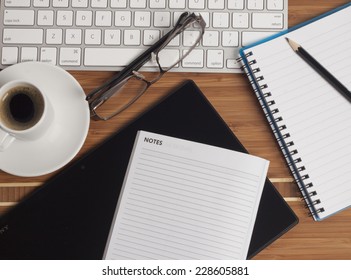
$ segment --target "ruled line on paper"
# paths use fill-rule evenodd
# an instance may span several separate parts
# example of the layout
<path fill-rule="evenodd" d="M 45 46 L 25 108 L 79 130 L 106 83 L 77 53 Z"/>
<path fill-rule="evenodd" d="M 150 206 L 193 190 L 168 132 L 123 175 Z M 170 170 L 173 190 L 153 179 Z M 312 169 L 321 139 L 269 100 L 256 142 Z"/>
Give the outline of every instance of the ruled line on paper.
<path fill-rule="evenodd" d="M 143 168 L 138 167 L 135 169 L 145 171 L 148 173 L 153 173 L 159 175 L 163 175 L 162 171 L 170 172 L 175 175 L 188 176 L 194 179 L 199 179 L 213 182 L 214 183 L 220 183 L 215 179 L 220 178 L 224 180 L 228 180 L 232 184 L 228 184 L 222 183 L 221 185 L 225 185 L 231 187 L 234 183 L 238 183 L 243 184 L 246 191 L 250 191 L 255 192 L 255 190 L 248 190 L 247 185 L 254 186 L 253 184 L 249 184 L 246 182 L 241 181 L 237 181 L 232 179 L 220 177 L 213 174 L 214 170 L 210 168 L 205 168 L 207 171 L 211 171 L 211 174 L 197 170 L 185 168 L 183 165 L 177 166 L 173 166 L 167 165 L 168 168 L 173 168 L 172 170 L 165 168 L 163 168 L 158 165 L 154 166 L 149 163 L 147 168 L 155 168 L 155 170 L 151 170 Z M 164 175 L 170 177 L 177 179 L 185 179 L 176 176 Z M 144 166 L 148 165 L 139 162 L 138 166 L 139 164 Z M 189 180 L 192 182 L 198 183 L 200 181 L 195 181 Z M 204 175 L 206 175 L 211 178 L 204 178 Z M 231 176 L 235 177 L 235 175 L 226 173 Z M 231 169 L 231 171 L 235 171 L 240 172 L 237 170 Z M 253 182 L 257 184 L 257 179 Z M 196 174 L 201 174 L 201 176 L 194 175 Z M 157 179 L 162 179 L 164 178 L 157 177 Z M 154 158 L 153 154 L 148 156 L 150 156 Z M 141 161 L 146 159 L 140 158 Z M 183 171 L 189 171 L 192 173 L 185 172 Z M 204 169 L 201 166 L 200 170 Z M 176 171 L 177 168 L 181 171 Z M 161 165 L 163 163 L 157 162 Z M 159 150 L 158 153 L 162 153 Z M 148 162 L 153 162 L 149 160 Z M 208 166 L 211 167 L 211 165 Z"/>
<path fill-rule="evenodd" d="M 219 192 L 214 189 L 209 191 L 207 188 L 202 188 L 197 186 L 186 184 L 178 184 L 177 186 L 173 185 L 172 186 L 172 190 L 185 191 L 189 193 L 194 194 L 198 196 L 201 196 L 208 197 L 209 194 L 212 194 L 212 198 L 220 200 L 221 202 L 225 202 L 232 203 L 232 199 L 236 199 L 235 203 L 242 206 L 243 207 L 251 207 L 246 203 L 252 203 L 252 200 L 247 200 L 243 198 L 239 200 L 237 195 L 233 195 L 227 194 L 225 195 L 231 198 L 233 198 L 231 199 L 227 199 L 222 197 L 223 193 Z M 145 187 L 151 188 L 160 191 L 164 191 L 167 186 L 166 184 L 144 180 L 137 177 L 133 179 L 136 181 L 140 181 L 140 182 L 152 184 L 152 186 L 148 185 L 142 185 Z M 137 185 L 139 183 L 133 182 Z M 195 190 L 189 190 L 191 189 L 189 188 L 193 189 Z M 219 197 L 216 196 L 219 195 Z"/>
<path fill-rule="evenodd" d="M 179 193 L 179 192 L 184 192 L 187 194 L 187 197 L 210 203 L 212 204 L 217 203 L 233 203 L 233 200 L 217 197 L 215 193 L 206 191 L 207 190 L 202 189 L 204 193 L 198 192 L 191 190 L 187 189 L 183 189 L 179 184 L 176 188 L 176 186 L 172 186 L 171 190 L 168 185 L 160 185 L 163 187 L 154 187 L 154 184 L 158 184 L 153 182 L 153 186 L 137 183 L 134 182 L 134 185 L 140 186 L 146 188 L 154 190 L 158 192 L 166 192 L 170 194 L 179 195 Z M 237 199 L 238 200 L 234 202 L 241 207 L 251 208 L 249 204 L 247 204 L 241 203 L 241 200 Z M 208 197 L 210 193 L 212 194 L 211 198 L 212 200 L 200 198 L 201 197 L 208 198 Z M 180 191 L 178 192 L 174 192 L 173 190 L 177 190 Z M 236 198 L 238 197 L 232 196 L 232 198 Z M 244 211 L 244 209 L 240 208 L 241 209 Z M 233 207 L 232 204 L 231 207 Z M 245 211 L 248 212 L 250 211 Z"/>
<path fill-rule="evenodd" d="M 210 245 L 207 243 L 198 242 L 195 244 L 210 247 L 213 249 L 220 249 L 221 251 L 225 251 L 229 253 L 230 253 L 233 251 L 228 248 L 226 243 L 214 242 L 216 243 L 215 247 L 214 245 Z M 183 237 L 183 238 L 173 235 L 174 239 L 172 243 L 175 244 L 182 245 L 186 244 L 188 246 L 190 242 L 191 245 L 190 246 L 194 248 L 201 249 L 201 248 L 194 246 L 194 244 L 193 240 L 188 239 Z M 150 234 L 145 233 L 145 232 L 142 233 L 139 231 L 132 230 L 135 228 L 131 228 L 133 229 L 128 229 L 128 232 L 131 233 L 152 238 L 154 238 L 154 236 Z M 168 237 L 168 235 L 164 237 L 166 238 L 157 237 L 158 240 L 162 240 L 167 242 L 169 240 L 165 237 Z M 175 240 L 180 240 L 183 242 L 179 242 Z M 144 229 L 142 228 L 138 227 L 140 228 L 138 229 Z M 226 245 L 224 246 L 219 246 L 221 245 Z M 189 243 L 185 243 L 186 242 L 187 242 Z"/>
<path fill-rule="evenodd" d="M 153 207 L 155 207 L 151 210 L 158 211 L 159 207 L 162 211 L 171 215 L 178 215 L 178 213 L 183 215 L 182 217 L 187 219 L 191 219 L 193 218 L 195 220 L 199 218 L 199 217 L 203 218 L 201 222 L 208 223 L 217 222 L 216 226 L 218 226 L 218 223 L 224 223 L 232 226 L 236 226 L 238 222 L 242 224 L 243 221 L 235 217 L 233 217 L 222 215 L 219 217 L 215 215 L 211 212 L 205 212 L 201 211 L 201 213 L 192 211 L 191 207 L 188 212 L 183 206 L 181 209 L 176 209 L 168 205 L 159 204 L 155 202 L 153 202 Z M 132 203 L 134 202 L 128 202 L 129 205 L 137 206 L 138 207 L 147 209 L 150 211 L 151 209 L 142 204 L 146 204 L 148 203 L 142 200 L 134 199 L 138 204 L 138 205 Z M 171 210 L 167 213 L 166 210 Z M 238 231 L 241 232 L 241 230 Z"/>
<path fill-rule="evenodd" d="M 132 258 L 129 254 L 132 252 L 124 250 L 121 248 L 118 249 L 118 254 L 114 254 L 116 253 L 112 252 L 112 256 L 113 255 L 120 257 L 121 257 L 126 260 L 132 260 Z M 140 252 L 137 253 L 139 254 L 134 254 L 133 257 L 137 256 L 138 258 L 139 260 L 139 258 L 148 259 L 154 259 L 152 258 L 151 258 L 145 255 L 140 254 Z M 116 250 L 115 248 L 112 250 Z M 155 257 L 154 260 L 156 260 Z"/>
<path fill-rule="evenodd" d="M 170 206 L 170 205 L 174 206 L 178 206 L 182 208 L 183 209 L 188 209 L 192 211 L 198 211 L 204 214 L 208 214 L 206 215 L 208 216 L 203 216 L 209 219 L 211 218 L 208 215 L 210 215 L 211 215 L 215 217 L 216 215 L 214 212 L 201 209 L 194 207 L 186 206 L 182 204 L 177 204 L 173 202 L 167 201 L 166 205 Z M 225 218 L 235 220 L 239 222 L 242 222 L 242 220 L 240 220 L 236 217 L 227 216 L 223 213 L 221 213 L 220 217 L 223 218 Z M 166 206 L 164 205 L 155 203 L 157 202 L 160 203 L 161 201 L 157 199 L 151 199 L 153 200 L 152 202 L 155 206 L 159 206 L 162 208 Z M 142 203 L 146 203 L 145 200 L 141 200 L 136 198 L 131 199 L 133 200 Z M 171 210 L 176 211 L 178 210 L 173 208 L 173 209 Z"/>
<path fill-rule="evenodd" d="M 203 248 L 198 247 L 187 244 L 178 243 L 178 246 L 180 245 L 185 246 L 188 248 L 186 249 L 182 249 L 182 252 L 186 253 L 193 254 L 193 251 L 189 250 L 190 249 L 203 250 Z M 154 246 L 146 246 L 153 249 L 156 249 L 159 244 L 159 242 L 152 241 L 148 239 L 142 238 L 135 238 L 134 236 L 135 239 L 140 241 L 144 241 L 151 245 L 152 244 L 156 245 L 156 247 Z M 203 251 L 202 255 L 208 258 L 210 258 L 215 254 L 220 254 L 216 251 L 208 250 L 208 246 L 206 250 L 207 251 Z M 172 245 L 166 245 L 168 246 L 166 247 L 173 251 L 171 251 L 163 250 L 167 253 L 173 253 L 175 249 L 176 250 L 179 250 L 179 247 L 174 246 L 175 245 L 172 241 Z M 145 243 L 132 242 L 128 239 L 122 239 L 122 238 L 118 240 L 124 241 L 128 241 L 127 242 L 144 246 Z M 221 255 L 227 258 L 231 258 L 232 256 L 232 251 L 230 252 L 231 254 L 224 254 L 222 249 L 220 255 Z M 128 236 L 128 235 L 121 233 L 120 235 L 124 236 Z M 187 257 L 190 255 L 184 255 L 184 254 L 181 256 Z M 207 255 L 207 253 L 209 253 L 212 255 Z M 179 252 L 178 255 L 180 255 Z M 159 238 L 158 241 L 160 240 Z"/>
<path fill-rule="evenodd" d="M 217 186 L 216 189 L 218 190 L 227 191 L 229 193 L 235 194 L 237 198 L 240 195 L 245 195 L 244 193 L 234 190 L 228 190 L 228 188 L 224 188 L 220 186 Z M 205 183 L 203 183 L 200 185 L 207 187 L 213 187 L 213 185 Z M 197 183 L 197 181 L 191 180 L 187 180 L 187 182 L 193 183 Z M 245 197 L 241 199 L 249 202 L 253 202 L 251 201 Z M 142 176 L 142 174 L 136 173 L 137 176 Z M 159 177 L 159 180 L 166 181 L 168 180 L 160 179 Z M 148 176 L 148 178 L 151 178 L 151 176 Z M 173 177 L 174 179 L 174 176 L 170 176 L 168 177 Z M 190 186 L 189 184 L 188 186 Z"/>
<path fill-rule="evenodd" d="M 216 170 L 217 173 L 224 175 L 236 176 L 239 178 L 245 178 L 243 176 L 233 174 L 233 173 L 223 172 Z M 168 159 L 169 162 L 168 161 L 167 166 L 174 168 L 178 168 L 179 167 L 170 163 L 175 161 Z M 251 181 L 257 182 L 257 178 L 258 179 L 255 175 L 246 173 L 248 174 L 246 174 L 244 175 L 252 175 L 252 178 L 249 179 Z M 158 161 L 153 161 L 149 159 L 147 160 L 150 162 L 159 164 L 162 162 Z M 200 167 L 192 164 L 189 164 L 190 167 Z M 215 171 L 215 170 L 207 168 L 203 168 L 203 169 L 208 170 Z M 159 159 L 168 160 L 165 158 L 163 158 L 159 157 Z M 231 169 L 232 172 L 236 171 L 238 170 L 235 170 Z M 146 159 L 141 157 L 140 157 L 141 160 Z M 178 163 L 182 163 L 183 162 L 177 161 Z M 245 179 L 248 179 L 248 177 L 246 176 Z M 196 170 L 188 169 L 194 171 Z M 154 155 L 153 158 L 155 158 Z M 202 173 L 205 174 L 207 173 Z M 220 167 L 219 165 L 218 167 Z"/>
<path fill-rule="evenodd" d="M 171 197 L 173 196 L 162 195 L 158 193 L 148 193 L 152 195 L 157 197 L 154 199 L 160 202 L 170 203 L 169 200 L 170 199 L 173 201 L 172 204 L 176 206 L 181 206 L 185 208 L 189 208 L 195 210 L 199 209 L 195 207 L 186 206 L 190 204 L 194 206 L 205 207 L 210 210 L 218 210 L 218 206 L 217 208 L 215 204 L 211 206 L 206 203 L 216 204 L 209 201 L 195 199 L 199 202 L 195 203 L 184 199 Z M 249 217 L 250 211 L 246 211 L 241 209 L 242 208 L 234 208 L 227 206 L 223 205 L 221 206 L 225 206 L 221 209 L 222 213 L 226 213 L 230 215 L 236 214 L 238 216 L 245 218 Z M 144 196 L 139 193 L 134 192 L 130 192 L 135 195 L 143 198 L 150 199 L 152 198 L 145 196 Z M 241 211 L 238 213 L 235 210 Z M 139 192 L 143 192 L 140 189 Z M 234 210 L 235 211 L 230 211 L 230 210 Z M 189 198 L 189 196 L 186 197 Z M 165 200 L 162 199 L 164 198 Z"/>
<path fill-rule="evenodd" d="M 257 183 L 258 177 L 255 175 L 247 172 L 243 172 L 239 170 L 231 168 L 230 169 L 222 166 L 211 164 L 206 163 L 198 161 L 194 161 L 193 159 L 188 159 L 190 162 L 183 161 L 179 161 L 179 160 L 175 162 L 172 156 L 158 151 L 154 151 L 159 154 L 163 154 L 169 158 L 164 157 L 156 156 L 152 154 L 142 153 L 144 155 L 148 156 L 147 163 L 151 165 L 151 162 L 157 165 L 167 163 L 167 167 L 172 168 L 176 168 L 183 169 L 201 174 L 207 174 L 206 171 L 210 171 L 213 174 L 218 173 L 217 177 L 218 176 L 228 175 L 230 177 L 235 177 L 239 179 L 243 179 L 251 182 Z M 142 157 L 140 157 L 140 160 L 146 160 Z M 187 158 L 182 157 L 183 160 L 187 160 Z M 153 150 L 148 149 L 148 152 L 151 152 Z M 174 163 L 178 163 L 180 165 L 175 165 Z M 151 156 L 153 160 L 150 159 Z"/>
<path fill-rule="evenodd" d="M 192 239 L 181 238 L 185 235 L 187 237 L 191 236 L 195 238 L 200 238 L 195 234 L 191 233 L 186 235 L 181 231 L 176 229 L 172 235 L 172 232 L 170 233 L 172 236 L 172 241 L 173 242 L 169 243 L 169 234 L 160 235 L 160 230 L 166 229 L 166 226 L 157 225 L 153 226 L 158 230 L 151 231 L 153 230 L 148 230 L 148 224 L 141 222 L 137 225 L 124 223 L 125 227 L 121 230 L 121 232 L 125 231 L 128 232 L 130 237 L 132 236 L 132 231 L 128 227 L 129 225 L 132 229 L 137 228 L 142 230 L 142 234 L 141 234 L 144 238 L 149 237 L 148 241 L 156 241 L 154 240 L 161 241 L 161 240 L 165 241 L 165 244 L 171 244 L 167 247 L 174 247 L 174 240 L 178 240 L 178 245 L 175 249 L 179 250 L 179 244 L 187 248 L 191 247 L 195 248 L 203 252 L 208 252 L 212 251 L 207 249 L 210 248 L 220 250 L 221 247 L 212 246 L 208 246 L 208 242 L 217 244 L 215 245 L 221 244 L 220 242 L 216 242 L 216 240 L 212 239 L 205 240 L 207 243 L 196 242 Z M 118 238 L 114 239 L 115 244 L 118 244 L 120 239 Z M 225 247 L 226 245 L 228 249 L 232 247 L 228 247 L 228 243 L 224 243 L 222 242 Z M 194 247 L 194 242 L 198 246 Z M 204 245 L 201 247 L 197 247 L 200 245 Z M 140 226 L 144 224 L 144 227 Z M 216 252 L 217 255 L 220 252 Z M 134 235 L 134 239 L 136 239 Z M 234 245 L 231 246 L 234 247 Z M 131 221 L 126 221 L 129 222 Z M 238 248 L 240 247 L 235 247 Z"/>
<path fill-rule="evenodd" d="M 162 219 L 167 219 L 168 221 L 181 222 L 185 224 L 192 225 L 194 225 L 194 222 L 198 222 L 198 220 L 197 220 L 193 218 L 193 219 L 172 213 L 167 212 L 163 211 L 162 213 L 166 215 L 164 216 L 153 213 L 152 215 L 155 217 Z M 211 223 L 205 222 L 201 222 L 213 227 L 199 226 L 196 227 L 198 228 L 202 228 L 208 230 L 210 230 L 222 233 L 227 234 L 226 232 L 219 230 L 214 229 L 213 226 L 218 227 L 218 224 Z M 130 210 L 134 212 L 141 213 L 146 213 L 140 210 L 136 210 L 134 207 L 133 209 L 126 207 L 127 210 Z M 232 230 L 232 228 L 224 226 L 221 226 L 221 229 Z M 139 208 L 139 205 L 137 205 L 129 203 L 128 206 L 133 206 Z M 153 211 L 156 209 L 152 209 L 144 207 L 140 207 L 140 208 L 147 209 Z M 244 234 L 246 232 L 239 229 L 238 232 Z M 175 217 L 182 218 L 181 220 L 173 218 Z M 191 221 L 193 221 L 193 223 L 189 222 Z M 188 223 L 188 221 L 185 220 L 190 220 Z M 229 233 L 232 234 L 234 233 Z"/>
<path fill-rule="evenodd" d="M 190 169 L 185 169 L 178 166 L 176 166 L 166 165 L 169 167 L 174 169 L 172 169 L 162 168 L 158 166 L 152 166 L 150 163 L 149 165 L 145 164 L 139 163 L 139 165 L 146 166 L 149 168 L 157 168 L 157 170 L 170 171 L 175 174 L 186 175 L 186 176 L 190 175 L 194 178 L 194 174 L 193 173 L 199 174 L 201 176 L 196 176 L 196 178 L 200 178 L 204 180 L 203 175 L 208 175 L 208 173 Z M 224 180 L 228 180 L 229 182 L 233 182 L 233 181 L 237 182 L 241 182 L 242 181 L 227 178 L 217 175 L 211 174 L 212 177 L 220 178 Z M 255 187 L 257 183 L 257 180 L 254 180 L 252 184 L 244 183 L 247 185 L 253 186 Z M 191 174 L 184 172 L 176 171 L 176 169 L 179 169 L 185 171 L 189 171 L 194 172 Z M 240 177 L 238 178 L 241 179 L 246 179 L 248 178 Z M 143 169 L 139 167 L 140 170 L 146 170 L 145 168 Z M 232 174 L 227 174 L 230 175 Z"/>
<path fill-rule="evenodd" d="M 176 171 L 172 171 L 168 169 L 164 169 L 164 171 L 171 171 L 174 175 L 178 175 L 190 177 L 196 179 L 200 179 L 208 181 L 214 183 L 218 183 L 218 181 L 213 178 L 215 176 L 207 176 L 212 178 L 214 179 L 204 178 L 203 178 L 200 176 L 194 175 L 196 174 L 183 173 Z M 244 184 L 243 189 L 245 189 L 246 191 L 245 187 L 250 186 L 257 187 L 255 186 L 250 184 L 250 185 L 243 182 L 231 180 L 230 183 L 220 183 L 224 186 L 230 186 L 234 183 Z M 142 168 L 138 167 L 137 169 L 141 171 L 145 171 L 150 173 L 162 175 L 162 173 L 155 171 L 149 170 Z M 178 179 L 181 177 L 177 176 L 171 176 L 174 178 Z M 161 168 L 154 167 L 157 168 L 159 172 L 160 171 L 163 169 Z M 247 190 L 248 191 L 254 192 L 254 190 Z M 225 178 L 221 178 L 224 180 L 225 180 Z M 192 181 L 195 182 L 197 181 Z"/>
<path fill-rule="evenodd" d="M 228 187 L 234 186 L 233 185 L 220 183 L 215 181 L 212 181 L 206 185 L 210 186 L 214 186 L 214 188 L 225 191 L 231 193 L 236 193 L 234 194 L 245 196 L 244 199 L 246 199 L 246 201 L 250 203 L 254 197 L 252 192 L 249 193 L 241 191 L 237 191 L 237 192 L 229 190 L 228 190 L 227 186 Z M 179 185 L 179 182 L 172 181 L 163 179 L 164 178 L 147 176 L 147 174 L 144 174 L 136 173 L 137 177 L 138 180 L 140 176 L 149 179 L 151 178 L 157 180 L 157 181 L 161 180 L 165 183 L 177 185 Z M 191 183 L 201 184 L 201 182 L 193 180 L 187 180 Z M 180 179 L 180 177 L 171 176 L 167 176 L 172 178 L 173 179 Z M 237 187 L 241 189 L 241 186 L 237 186 Z M 218 184 L 216 185 L 213 184 Z"/>
<path fill-rule="evenodd" d="M 125 256 L 129 258 L 196 259 L 231 259 L 246 258 L 248 247 L 259 202 L 259 196 L 262 192 L 267 170 L 267 162 L 261 159 L 244 154 L 196 143 L 164 136 L 142 132 L 138 136 L 124 185 L 122 196 L 115 219 L 115 225 L 110 235 L 106 258 L 121 258 Z M 146 136 L 153 137 L 159 142 L 165 142 L 163 147 L 145 143 L 141 140 Z M 119 255 L 119 247 L 122 251 Z"/>
<path fill-rule="evenodd" d="M 159 223 L 173 227 L 175 226 L 175 223 L 179 223 L 183 225 L 184 226 L 176 225 L 177 228 L 179 228 L 192 231 L 193 232 L 203 233 L 202 229 L 203 229 L 207 230 L 207 234 L 209 234 L 209 232 L 213 232 L 220 233 L 222 237 L 226 234 L 230 238 L 233 234 L 238 238 L 242 239 L 243 237 L 242 235 L 238 235 L 232 232 L 228 232 L 224 231 L 224 227 L 217 229 L 212 228 L 203 226 L 201 225 L 197 225 L 190 223 L 187 222 L 183 220 L 179 220 L 173 219 L 173 215 L 169 215 L 172 217 L 163 216 L 165 217 L 154 215 L 153 214 L 151 219 L 150 217 L 148 217 L 148 221 Z M 127 216 L 132 216 L 138 218 L 142 218 L 142 216 L 138 215 L 136 215 L 134 209 L 127 208 L 127 210 L 131 210 L 132 213 L 129 213 L 129 211 L 125 211 Z M 157 220 L 153 218 L 161 218 Z M 241 233 L 245 234 L 245 232 L 241 231 Z M 173 221 L 170 224 L 169 221 Z M 212 235 L 215 236 L 217 235 Z M 227 239 L 230 240 L 229 238 Z"/>
<path fill-rule="evenodd" d="M 209 245 L 204 243 L 198 242 L 175 242 L 173 239 L 172 243 L 167 245 L 168 248 L 179 249 L 179 245 L 189 248 L 191 248 L 205 252 L 224 255 L 228 257 L 233 253 L 233 248 L 239 250 L 242 248 L 239 246 L 232 245 L 230 249 L 232 250 L 230 250 L 213 246 L 207 246 Z M 150 243 L 159 244 L 159 241 L 163 240 L 163 241 L 167 242 L 170 240 L 166 238 L 160 238 L 158 235 L 157 239 L 150 235 L 137 233 L 138 237 L 134 236 L 133 235 L 134 239 L 143 240 Z M 129 237 L 131 232 L 128 228 L 128 230 L 125 230 L 129 235 Z M 193 253 L 193 251 L 184 250 L 190 253 Z M 127 234 L 122 234 L 120 235 L 128 236 Z M 226 250 L 229 254 L 224 253 Z M 204 250 L 204 247 L 205 246 L 207 250 Z M 145 238 L 148 237 L 152 237 L 148 239 Z M 200 245 L 204 245 L 201 247 L 200 246 Z M 141 235 L 142 237 L 139 236 Z"/>
<path fill-rule="evenodd" d="M 191 233 L 184 234 L 183 231 L 175 230 L 168 232 L 164 234 L 160 234 L 160 232 L 155 229 L 149 229 L 146 227 L 142 227 L 142 225 L 147 226 L 148 226 L 148 224 L 143 222 L 139 222 L 136 226 L 134 223 L 132 224 L 125 223 L 131 221 L 127 220 L 121 223 L 122 224 L 135 228 L 143 230 L 143 234 L 146 230 L 149 232 L 154 234 L 158 234 L 166 236 L 170 236 L 175 239 L 180 239 L 185 240 L 190 242 L 194 242 L 193 238 L 198 239 L 199 237 L 198 235 Z M 217 245 L 219 244 L 228 247 L 228 243 L 227 243 L 223 241 L 227 240 L 231 241 L 231 239 L 211 239 L 211 235 L 209 235 L 200 239 L 202 240 L 196 244 L 206 245 L 210 243 L 211 244 L 212 243 Z M 160 225 L 154 227 L 160 230 L 168 230 L 167 228 Z"/>
<path fill-rule="evenodd" d="M 283 119 L 280 125 L 284 124 L 287 128 L 283 131 L 290 134 L 289 141 L 294 143 L 293 149 L 298 151 L 297 157 L 302 158 L 300 165 L 306 167 L 301 173 L 309 176 L 308 181 L 314 185 L 308 190 L 318 194 L 311 199 L 318 199 L 322 202 L 317 206 L 325 209 L 318 214 L 319 218 L 324 218 L 351 205 L 351 192 L 348 184 L 351 180 L 351 162 L 350 157 L 351 127 L 350 122 L 351 116 L 350 103 L 314 70 L 292 51 L 285 40 L 286 36 L 298 42 L 335 76 L 341 82 L 350 89 L 351 83 L 349 72 L 351 59 L 351 36 L 350 38 L 351 28 L 350 16 L 351 6 L 346 7 L 281 36 L 246 50 L 253 54 L 250 58 L 256 61 L 253 67 L 260 68 L 259 75 L 265 78 L 259 82 L 259 86 L 266 84 L 265 90 L 270 92 L 269 101 L 274 100 L 274 109 L 279 109 L 279 114 Z"/>
<path fill-rule="evenodd" d="M 208 169 L 212 171 L 216 170 L 214 168 L 214 167 L 218 167 L 224 170 L 232 171 L 241 173 L 242 174 L 249 175 L 249 176 L 257 179 L 258 177 L 257 175 L 246 172 L 231 168 L 221 165 L 211 164 L 207 162 L 196 160 L 190 158 L 184 157 L 182 157 L 178 155 L 174 155 L 167 153 L 150 149 L 144 148 L 143 149 L 143 150 L 150 151 L 161 154 L 166 155 L 170 158 L 167 159 L 173 161 L 171 162 L 176 162 L 173 158 L 185 159 L 186 160 L 193 163 L 199 163 L 212 167 Z M 191 166 L 197 166 L 193 164 L 192 164 Z M 155 156 L 152 157 L 156 158 Z"/>

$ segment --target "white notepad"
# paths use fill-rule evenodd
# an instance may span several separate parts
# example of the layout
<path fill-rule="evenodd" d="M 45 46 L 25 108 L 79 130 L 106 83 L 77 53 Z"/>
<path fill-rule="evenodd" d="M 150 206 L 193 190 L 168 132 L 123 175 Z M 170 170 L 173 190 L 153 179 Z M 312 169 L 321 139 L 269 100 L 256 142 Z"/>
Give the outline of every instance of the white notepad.
<path fill-rule="evenodd" d="M 246 64 L 248 73 L 263 108 L 305 199 L 315 220 L 320 220 L 351 205 L 351 104 L 292 50 L 284 37 L 287 37 L 299 43 L 343 84 L 351 91 L 351 3 L 338 9 L 286 32 L 277 37 L 244 49 L 241 54 Z"/>
<path fill-rule="evenodd" d="M 139 131 L 137 135 L 115 214 L 105 252 L 105 259 L 246 259 L 250 241 L 265 180 L 269 162 L 263 159 L 250 155 L 212 146 L 147 132 Z"/>

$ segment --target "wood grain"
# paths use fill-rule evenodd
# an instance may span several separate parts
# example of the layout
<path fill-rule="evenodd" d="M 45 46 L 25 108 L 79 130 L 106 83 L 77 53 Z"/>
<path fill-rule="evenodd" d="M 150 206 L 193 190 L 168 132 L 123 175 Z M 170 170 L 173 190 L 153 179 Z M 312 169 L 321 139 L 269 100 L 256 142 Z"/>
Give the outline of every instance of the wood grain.
<path fill-rule="evenodd" d="M 133 119 L 181 82 L 188 79 L 194 80 L 225 121 L 251 154 L 266 158 L 271 162 L 268 175 L 279 191 L 296 213 L 301 221 L 298 225 L 256 256 L 255 259 L 351 259 L 351 208 L 320 222 L 314 222 L 308 213 L 299 197 L 299 193 L 273 136 L 249 84 L 246 77 L 241 74 L 210 74 L 188 73 L 168 73 L 157 83 L 135 104 L 116 118 L 106 122 L 91 122 L 87 139 L 81 150 L 74 160 L 76 160 L 92 148 Z M 22 198 L 35 189 L 40 187 L 49 178 L 59 172 L 59 170 L 51 174 L 43 176 L 30 178 L 22 178 L 10 175 L 0 171 L 0 215 L 18 203 Z M 316 16 L 329 10 L 349 2 L 344 0 L 327 1 L 323 0 L 308 1 L 304 0 L 289 0 L 289 23 L 290 27 Z M 73 71 L 69 72 L 79 81 L 86 93 L 105 81 L 115 73 L 109 72 L 86 72 Z"/>

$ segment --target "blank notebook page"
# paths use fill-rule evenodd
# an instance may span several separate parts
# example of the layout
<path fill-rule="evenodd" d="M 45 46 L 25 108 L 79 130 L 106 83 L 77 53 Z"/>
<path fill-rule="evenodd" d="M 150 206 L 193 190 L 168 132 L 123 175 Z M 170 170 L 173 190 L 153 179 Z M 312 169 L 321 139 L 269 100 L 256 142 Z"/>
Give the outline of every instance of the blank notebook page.
<path fill-rule="evenodd" d="M 221 148 L 147 132 L 139 131 L 137 136 L 115 215 L 105 253 L 105 259 L 246 259 L 247 254 L 260 199 L 265 181 L 268 165 L 268 161 L 254 156 Z"/>
<path fill-rule="evenodd" d="M 249 67 L 260 70 L 254 74 L 259 86 L 268 85 L 262 92 L 272 94 L 266 98 L 267 102 L 274 100 L 275 104 L 270 105 L 271 109 L 279 109 L 278 115 L 284 119 L 277 125 L 286 124 L 285 133 L 289 133 L 290 137 L 285 141 L 293 141 L 293 149 L 299 151 L 295 158 L 302 158 L 300 165 L 305 167 L 301 174 L 308 174 L 309 178 L 305 183 L 313 183 L 312 187 L 307 189 L 313 202 L 318 203 L 318 208 L 324 210 L 315 219 L 322 219 L 351 205 L 351 104 L 292 50 L 284 37 L 288 37 L 302 46 L 350 90 L 351 88 L 351 5 L 334 13 L 328 15 L 274 39 L 244 50 L 249 61 L 256 61 Z"/>

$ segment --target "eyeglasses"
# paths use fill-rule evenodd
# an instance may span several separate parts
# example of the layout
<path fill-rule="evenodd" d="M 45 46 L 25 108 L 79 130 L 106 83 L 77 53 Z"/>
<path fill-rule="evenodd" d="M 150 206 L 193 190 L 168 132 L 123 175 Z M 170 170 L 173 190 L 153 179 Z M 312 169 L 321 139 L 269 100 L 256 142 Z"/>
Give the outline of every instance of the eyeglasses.
<path fill-rule="evenodd" d="M 168 71 L 179 64 L 199 43 L 204 33 L 206 24 L 201 15 L 190 14 L 186 12 L 181 15 L 173 29 L 166 34 L 147 50 L 140 55 L 119 73 L 104 84 L 91 92 L 87 95 L 86 100 L 88 101 L 92 118 L 96 120 L 108 120 L 115 116 L 127 108 L 137 100 L 150 86 L 156 82 Z M 142 66 L 147 72 L 140 72 L 138 71 Z M 181 47 L 178 45 L 181 38 L 183 42 Z"/>

